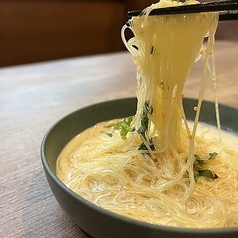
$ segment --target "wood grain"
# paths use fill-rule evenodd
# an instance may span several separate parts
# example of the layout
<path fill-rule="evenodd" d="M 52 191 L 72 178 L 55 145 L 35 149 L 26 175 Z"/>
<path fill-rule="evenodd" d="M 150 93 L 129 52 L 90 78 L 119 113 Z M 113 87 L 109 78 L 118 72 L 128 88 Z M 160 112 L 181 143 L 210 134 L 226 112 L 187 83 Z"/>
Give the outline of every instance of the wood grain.
<path fill-rule="evenodd" d="M 40 144 L 45 133 L 53 124 L 68 113 L 91 104 L 108 100 L 135 96 L 136 85 L 135 76 L 135 67 L 131 57 L 128 53 L 117 53 L 103 55 L 83 57 L 65 60 L 14 67 L 8 67 L 0 69 L 0 136 L 1 140 L 0 147 L 0 237 L 8 238 L 17 237 L 78 237 L 83 238 L 90 237 L 71 221 L 58 204 L 47 183 L 42 167 L 40 157 Z M 238 69 L 237 65 L 238 49 L 238 43 L 230 42 L 216 42 L 216 55 L 218 87 L 218 94 L 220 102 L 231 105 L 238 108 Z M 197 63 L 191 76 L 186 85 L 185 96 L 190 97 L 196 97 L 198 88 L 199 70 L 199 63 Z M 212 99 L 212 89 L 205 94 L 205 99 Z"/>

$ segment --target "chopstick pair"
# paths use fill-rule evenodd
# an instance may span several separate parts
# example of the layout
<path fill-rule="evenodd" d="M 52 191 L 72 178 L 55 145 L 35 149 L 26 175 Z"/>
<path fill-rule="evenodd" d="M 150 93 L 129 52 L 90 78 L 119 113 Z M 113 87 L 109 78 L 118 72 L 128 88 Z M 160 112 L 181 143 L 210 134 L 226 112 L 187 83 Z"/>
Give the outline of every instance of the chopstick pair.
<path fill-rule="evenodd" d="M 219 12 L 219 21 L 236 20 L 238 20 L 238 0 L 226 0 L 228 1 L 209 2 L 197 4 L 192 4 L 184 5 L 173 7 L 169 7 L 153 9 L 150 13 L 149 15 L 161 15 L 182 14 L 190 13 L 211 12 Z M 128 17 L 138 16 L 142 14 L 142 10 L 134 10 L 127 13 Z"/>

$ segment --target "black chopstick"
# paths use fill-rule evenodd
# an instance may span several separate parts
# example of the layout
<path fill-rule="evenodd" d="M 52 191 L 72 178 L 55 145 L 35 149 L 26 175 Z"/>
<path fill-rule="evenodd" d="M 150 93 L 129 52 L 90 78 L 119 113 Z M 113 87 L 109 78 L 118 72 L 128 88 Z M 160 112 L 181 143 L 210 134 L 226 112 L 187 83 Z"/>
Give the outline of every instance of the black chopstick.
<path fill-rule="evenodd" d="M 180 14 L 192 13 L 207 12 L 219 12 L 219 19 L 220 21 L 231 20 L 237 20 L 238 18 L 238 6 L 238 0 L 226 0 L 228 1 L 213 2 L 209 2 L 198 4 L 192 4 L 184 5 L 173 7 L 160 8 L 154 9 L 151 11 L 149 15 L 161 15 Z M 127 13 L 128 17 L 139 16 L 142 12 L 142 10 L 133 10 L 135 11 L 130 11 Z"/>
<path fill-rule="evenodd" d="M 219 21 L 225 21 L 234 20 L 238 20 L 238 10 L 235 10 L 231 11 L 223 11 L 219 12 Z"/>

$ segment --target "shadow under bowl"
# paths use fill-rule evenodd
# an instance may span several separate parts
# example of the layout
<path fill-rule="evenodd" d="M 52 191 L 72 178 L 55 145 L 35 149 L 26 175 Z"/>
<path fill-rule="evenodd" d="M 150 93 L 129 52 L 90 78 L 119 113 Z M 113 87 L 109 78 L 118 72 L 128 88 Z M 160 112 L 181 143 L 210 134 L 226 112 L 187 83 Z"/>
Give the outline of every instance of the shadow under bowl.
<path fill-rule="evenodd" d="M 216 228 L 207 229 L 183 228 L 155 225 L 125 217 L 101 208 L 84 199 L 65 186 L 56 176 L 56 162 L 57 158 L 64 147 L 70 140 L 84 130 L 94 125 L 99 122 L 105 121 L 117 118 L 124 118 L 135 114 L 137 102 L 135 98 L 126 98 L 100 103 L 81 109 L 70 114 L 59 121 L 52 127 L 48 131 L 43 139 L 41 147 L 41 157 L 44 170 L 51 189 L 58 202 L 72 220 L 82 229 L 95 238 L 130 238 L 134 237 L 139 238 L 214 238 L 238 238 L 238 227 L 234 228 Z M 219 105 L 222 129 L 236 133 L 238 133 L 238 110 L 224 105 Z M 204 100 L 200 117 L 200 121 L 205 122 L 212 125 L 216 125 L 214 104 Z M 193 109 L 197 104 L 197 100 L 184 98 L 184 107 L 188 119 L 193 119 L 195 114 Z"/>

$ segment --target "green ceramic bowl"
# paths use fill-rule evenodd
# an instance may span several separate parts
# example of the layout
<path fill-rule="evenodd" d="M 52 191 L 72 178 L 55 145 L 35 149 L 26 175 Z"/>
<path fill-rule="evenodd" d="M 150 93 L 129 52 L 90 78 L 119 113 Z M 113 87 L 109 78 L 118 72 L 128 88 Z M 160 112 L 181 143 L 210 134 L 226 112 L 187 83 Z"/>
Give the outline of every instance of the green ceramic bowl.
<path fill-rule="evenodd" d="M 179 228 L 155 225 L 139 221 L 116 214 L 101 208 L 89 202 L 66 187 L 57 177 L 55 173 L 56 163 L 56 159 L 63 148 L 75 135 L 99 122 L 117 118 L 121 118 L 136 114 L 136 98 L 129 98 L 105 102 L 97 104 L 81 109 L 70 114 L 59 121 L 47 132 L 42 142 L 41 149 L 41 156 L 44 169 L 48 182 L 54 195 L 61 206 L 72 220 L 82 229 L 95 238 L 228 238 L 238 238 L 238 228 L 210 229 L 201 229 Z M 220 105 L 220 114 L 223 129 L 238 133 L 238 110 L 226 106 Z M 203 106 L 200 120 L 209 124 L 216 125 L 215 121 L 214 104 L 209 102 L 203 102 Z M 184 99 L 184 105 L 188 120 L 194 118 L 193 108 L 198 102 L 193 99 Z"/>

